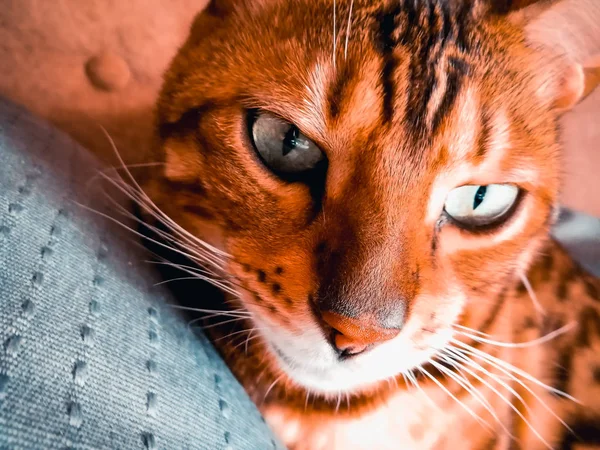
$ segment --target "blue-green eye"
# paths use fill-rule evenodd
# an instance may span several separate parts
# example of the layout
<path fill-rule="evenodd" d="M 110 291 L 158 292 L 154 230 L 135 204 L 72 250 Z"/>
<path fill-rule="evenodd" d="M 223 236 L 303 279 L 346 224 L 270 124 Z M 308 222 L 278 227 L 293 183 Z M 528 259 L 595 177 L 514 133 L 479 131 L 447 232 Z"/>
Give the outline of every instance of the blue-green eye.
<path fill-rule="evenodd" d="M 304 135 L 296 126 L 268 113 L 260 113 L 254 118 L 251 128 L 253 142 L 256 151 L 269 169 L 278 174 L 296 174 L 309 171 L 317 166 L 325 157 L 323 153 L 318 146 Z"/>
<path fill-rule="evenodd" d="M 474 227 L 491 225 L 502 220 L 516 202 L 520 190 L 516 186 L 509 184 L 492 184 L 490 185 L 466 185 L 454 189 L 448 194 L 444 208 L 447 214 L 459 223 L 468 226 Z"/>

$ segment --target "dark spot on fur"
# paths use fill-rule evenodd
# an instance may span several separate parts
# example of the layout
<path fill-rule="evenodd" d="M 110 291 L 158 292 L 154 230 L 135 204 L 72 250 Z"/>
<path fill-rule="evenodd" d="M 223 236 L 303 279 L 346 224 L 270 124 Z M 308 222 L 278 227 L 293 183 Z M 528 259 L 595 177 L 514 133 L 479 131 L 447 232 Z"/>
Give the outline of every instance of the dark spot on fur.
<path fill-rule="evenodd" d="M 498 313 L 504 303 L 506 298 L 506 294 L 505 290 L 502 290 L 495 299 L 495 303 L 490 312 L 488 316 L 481 326 L 478 327 L 478 330 L 482 332 L 486 332 L 493 324 L 498 315 Z"/>
<path fill-rule="evenodd" d="M 249 264 L 245 263 L 243 263 L 242 265 L 241 263 L 242 270 L 246 272 L 249 272 L 251 270 L 251 266 Z"/>
<path fill-rule="evenodd" d="M 293 304 L 293 302 L 291 298 L 287 297 L 284 299 L 285 303 L 289 306 L 292 306 Z"/>
<path fill-rule="evenodd" d="M 527 293 L 527 288 L 523 282 L 519 282 L 516 289 L 518 294 L 521 295 L 523 295 Z"/>
<path fill-rule="evenodd" d="M 598 287 L 593 281 L 587 278 L 584 281 L 585 290 L 587 295 L 591 298 L 596 301 L 600 301 L 600 296 L 599 292 Z"/>
<path fill-rule="evenodd" d="M 564 302 L 567 298 L 568 291 L 568 287 L 565 279 L 560 281 L 557 287 L 556 294 L 557 298 L 560 302 Z"/>
<path fill-rule="evenodd" d="M 524 320 L 523 327 L 524 329 L 528 329 L 537 328 L 537 325 L 535 321 L 531 316 L 527 316 Z"/>
<path fill-rule="evenodd" d="M 559 301 L 563 302 L 568 299 L 569 290 L 569 286 L 573 281 L 576 277 L 578 275 L 579 271 L 577 267 L 572 267 L 563 274 L 558 284 L 556 294 Z"/>
<path fill-rule="evenodd" d="M 596 445 L 600 444 L 600 433 L 597 431 L 600 430 L 600 417 L 581 417 L 572 421 L 569 425 L 572 430 L 573 431 L 565 430 L 565 435 L 562 441 L 555 448 L 562 450 L 572 450 L 578 448 L 587 448 L 586 444 Z M 580 444 L 579 446 L 575 444 Z"/>
<path fill-rule="evenodd" d="M 558 357 L 553 375 L 554 380 L 553 387 L 563 392 L 568 392 L 568 390 L 572 369 L 572 363 L 573 353 L 574 353 L 572 348 L 567 348 L 562 350 L 562 351 Z"/>
<path fill-rule="evenodd" d="M 273 305 L 268 305 L 268 307 L 269 311 L 273 313 L 277 313 L 277 308 Z"/>
<path fill-rule="evenodd" d="M 290 326 L 291 325 L 291 321 L 286 317 L 281 317 L 280 319 L 283 324 L 287 326 Z"/>
<path fill-rule="evenodd" d="M 542 335 L 545 335 L 561 328 L 565 325 L 564 316 L 556 314 L 547 315 L 543 318 L 541 327 L 540 331 Z"/>
<path fill-rule="evenodd" d="M 324 241 L 322 241 L 318 243 L 315 249 L 316 253 L 319 254 L 323 254 L 326 249 L 326 242 Z"/>
<path fill-rule="evenodd" d="M 184 205 L 183 210 L 204 219 L 208 220 L 212 220 L 215 218 L 214 216 L 209 210 L 198 205 Z"/>
<path fill-rule="evenodd" d="M 412 274 L 412 275 L 415 281 L 416 282 L 418 283 L 420 279 L 420 269 L 418 265 Z"/>
<path fill-rule="evenodd" d="M 255 300 L 257 303 L 261 303 L 262 302 L 262 298 L 256 293 L 253 293 L 253 296 Z"/>
<path fill-rule="evenodd" d="M 277 283 L 274 283 L 272 286 L 272 292 L 275 294 L 277 294 L 281 292 L 281 285 Z"/>
<path fill-rule="evenodd" d="M 592 375 L 595 382 L 600 384 L 600 366 L 598 365 L 594 367 L 592 371 Z"/>
<path fill-rule="evenodd" d="M 579 316 L 579 329 L 576 340 L 578 346 L 585 348 L 589 347 L 593 337 L 600 338 L 600 315 L 596 309 L 592 307 L 587 307 L 582 309 Z"/>
<path fill-rule="evenodd" d="M 262 270 L 258 270 L 257 273 L 258 280 L 262 283 L 264 283 L 266 279 L 266 273 Z"/>
<path fill-rule="evenodd" d="M 278 276 L 279 275 L 283 274 L 284 270 L 282 267 L 279 266 L 275 268 L 275 272 Z"/>

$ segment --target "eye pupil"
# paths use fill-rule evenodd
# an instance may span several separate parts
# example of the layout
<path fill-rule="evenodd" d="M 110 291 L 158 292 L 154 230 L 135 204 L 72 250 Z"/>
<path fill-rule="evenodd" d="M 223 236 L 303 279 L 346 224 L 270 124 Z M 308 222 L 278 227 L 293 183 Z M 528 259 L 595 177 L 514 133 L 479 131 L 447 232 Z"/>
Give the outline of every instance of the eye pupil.
<path fill-rule="evenodd" d="M 299 129 L 295 126 L 291 126 L 287 132 L 283 141 L 282 154 L 284 156 L 288 155 L 291 151 L 295 149 L 297 145 L 297 140 L 299 136 Z"/>
<path fill-rule="evenodd" d="M 483 201 L 487 191 L 487 186 L 480 186 L 477 191 L 474 197 L 473 204 L 473 210 L 475 210 Z"/>

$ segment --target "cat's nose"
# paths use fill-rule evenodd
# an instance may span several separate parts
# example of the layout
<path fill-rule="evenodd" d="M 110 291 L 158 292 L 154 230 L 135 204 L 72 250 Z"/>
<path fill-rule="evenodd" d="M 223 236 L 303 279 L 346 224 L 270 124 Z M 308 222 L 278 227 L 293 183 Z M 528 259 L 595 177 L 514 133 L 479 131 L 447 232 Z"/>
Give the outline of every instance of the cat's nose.
<path fill-rule="evenodd" d="M 341 356 L 350 356 L 359 354 L 371 348 L 376 345 L 392 339 L 398 335 L 403 324 L 403 315 L 400 315 L 396 323 L 389 323 L 388 319 L 384 325 L 371 318 L 353 318 L 330 311 L 322 311 L 321 315 L 324 322 L 333 329 L 332 344 Z"/>

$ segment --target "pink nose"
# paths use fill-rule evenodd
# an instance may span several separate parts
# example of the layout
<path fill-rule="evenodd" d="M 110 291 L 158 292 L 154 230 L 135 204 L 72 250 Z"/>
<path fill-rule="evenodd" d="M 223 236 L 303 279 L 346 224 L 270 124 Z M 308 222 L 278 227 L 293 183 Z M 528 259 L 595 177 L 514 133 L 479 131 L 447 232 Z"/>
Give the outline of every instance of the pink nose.
<path fill-rule="evenodd" d="M 334 330 L 333 344 L 340 353 L 348 355 L 355 355 L 363 352 L 373 346 L 392 339 L 399 334 L 401 328 L 386 328 L 382 327 L 369 318 L 361 318 L 355 319 L 329 311 L 325 311 L 321 313 L 323 321 Z"/>

